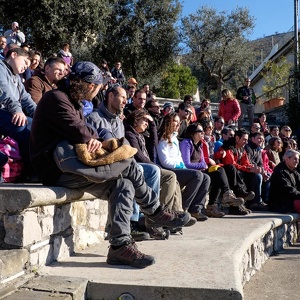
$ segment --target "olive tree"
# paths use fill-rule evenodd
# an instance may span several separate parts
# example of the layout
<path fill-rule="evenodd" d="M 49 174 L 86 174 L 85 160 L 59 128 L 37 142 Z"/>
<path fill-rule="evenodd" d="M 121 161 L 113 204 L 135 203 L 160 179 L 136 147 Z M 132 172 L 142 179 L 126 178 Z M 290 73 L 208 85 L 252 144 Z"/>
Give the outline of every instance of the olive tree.
<path fill-rule="evenodd" d="M 247 43 L 246 36 L 251 33 L 254 26 L 254 18 L 250 16 L 248 8 L 237 8 L 231 12 L 223 11 L 219 12 L 213 8 L 203 6 L 197 10 L 195 14 L 192 14 L 182 19 L 181 35 L 184 43 L 188 50 L 188 62 L 194 70 L 198 70 L 203 73 L 202 78 L 206 78 L 204 84 L 206 87 L 206 92 L 205 97 L 210 97 L 211 89 L 216 88 L 219 93 L 223 89 L 224 84 L 236 76 L 244 77 L 251 63 L 252 52 Z"/>

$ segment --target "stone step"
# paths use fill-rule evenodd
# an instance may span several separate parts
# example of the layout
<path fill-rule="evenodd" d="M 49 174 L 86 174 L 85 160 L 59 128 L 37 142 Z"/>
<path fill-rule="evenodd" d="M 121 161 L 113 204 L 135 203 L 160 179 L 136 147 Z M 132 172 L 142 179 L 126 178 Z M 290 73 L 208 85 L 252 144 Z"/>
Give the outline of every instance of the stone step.
<path fill-rule="evenodd" d="M 257 212 L 246 216 L 227 215 L 221 219 L 211 218 L 205 222 L 199 222 L 191 227 L 184 228 L 183 235 L 171 235 L 169 240 L 155 240 L 139 242 L 138 246 L 141 251 L 156 256 L 156 264 L 144 269 L 136 269 L 126 266 L 111 266 L 106 263 L 106 257 L 108 250 L 108 241 L 80 252 L 67 259 L 41 268 L 39 274 L 45 276 L 59 276 L 84 278 L 89 281 L 86 292 L 86 299 L 94 300 L 99 299 L 137 299 L 155 300 L 160 299 L 168 300 L 175 299 L 179 300 L 194 299 L 243 299 L 243 286 L 263 264 L 273 252 L 287 246 L 295 240 L 297 236 L 295 222 L 300 218 L 299 214 L 285 215 L 268 212 L 264 213 Z"/>

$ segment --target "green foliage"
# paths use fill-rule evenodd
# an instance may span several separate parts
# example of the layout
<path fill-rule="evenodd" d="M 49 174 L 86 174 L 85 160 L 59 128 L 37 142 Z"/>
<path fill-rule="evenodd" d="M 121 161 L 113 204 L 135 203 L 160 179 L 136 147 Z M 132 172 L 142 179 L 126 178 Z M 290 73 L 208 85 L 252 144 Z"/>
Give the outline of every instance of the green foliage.
<path fill-rule="evenodd" d="M 10 28 L 12 21 L 18 21 L 21 29 L 26 35 L 28 41 L 35 44 L 36 48 L 42 52 L 45 58 L 61 49 L 61 44 L 67 42 L 71 45 L 71 50 L 76 60 L 91 60 L 98 64 L 104 57 L 109 63 L 110 67 L 119 59 L 122 63 L 126 77 L 136 77 L 139 82 L 147 81 L 159 84 L 159 75 L 174 58 L 178 52 L 179 35 L 176 26 L 181 9 L 180 0 L 163 0 L 159 1 L 151 0 L 83 0 L 79 1 L 71 0 L 60 1 L 56 0 L 33 0 L 29 1 L 13 0 L 8 5 L 6 1 L 0 0 L 0 19 L 5 31 Z"/>
<path fill-rule="evenodd" d="M 99 42 L 94 57 L 101 56 L 112 64 L 117 60 L 122 61 L 124 70 L 127 77 L 134 76 L 140 82 L 147 79 L 153 80 L 166 66 L 173 58 L 177 51 L 177 47 L 179 39 L 175 23 L 176 25 L 181 8 L 178 0 L 165 0 L 161 1 L 149 0 L 124 0 L 118 1 L 114 4 L 111 12 L 108 16 L 107 31 L 99 37 Z"/>
<path fill-rule="evenodd" d="M 266 98 L 269 99 L 279 97 L 283 96 L 282 95 L 282 91 L 281 87 L 287 84 L 291 69 L 292 65 L 291 63 L 287 62 L 287 61 L 286 57 L 282 57 L 277 61 L 268 61 L 265 65 L 264 70 L 262 74 L 264 78 L 265 82 L 265 83 L 262 87 L 262 91 L 265 95 L 266 93 Z"/>
<path fill-rule="evenodd" d="M 164 72 L 163 77 L 161 83 L 161 87 L 158 93 L 158 96 L 162 97 L 178 99 L 182 98 L 188 94 L 195 94 L 197 89 L 198 82 L 196 78 L 192 74 L 190 68 L 177 64 L 173 64 Z"/>
<path fill-rule="evenodd" d="M 28 41 L 35 44 L 35 47 L 42 52 L 46 56 L 56 52 L 61 48 L 61 44 L 67 42 L 71 44 L 73 49 L 77 44 L 86 43 L 91 47 L 97 39 L 99 29 L 105 29 L 105 19 L 111 8 L 109 4 L 114 2 L 114 0 L 89 0 L 73 1 L 43 0 L 33 0 L 25 2 L 20 0 L 12 0 L 8 6 L 5 0 L 0 0 L 1 10 L 0 14 L 2 24 L 6 29 L 10 29 L 12 21 L 18 21 L 21 29 L 26 35 Z"/>
<path fill-rule="evenodd" d="M 185 44 L 190 51 L 188 62 L 192 68 L 200 71 L 206 79 L 205 85 L 206 87 L 206 97 L 210 97 L 210 90 L 217 88 L 220 93 L 225 82 L 229 82 L 234 77 L 244 77 L 252 60 L 252 53 L 247 44 L 246 36 L 251 33 L 254 26 L 254 20 L 250 15 L 248 9 L 238 7 L 233 11 L 229 13 L 225 11 L 217 12 L 216 9 L 205 6 L 198 9 L 196 13 L 182 19 L 181 35 Z"/>

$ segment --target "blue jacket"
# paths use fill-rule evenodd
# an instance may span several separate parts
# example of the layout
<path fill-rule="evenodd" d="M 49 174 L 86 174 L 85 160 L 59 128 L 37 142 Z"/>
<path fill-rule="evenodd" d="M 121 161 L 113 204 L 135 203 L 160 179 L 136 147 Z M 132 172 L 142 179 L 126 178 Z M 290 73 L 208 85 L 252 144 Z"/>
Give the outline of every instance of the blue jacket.
<path fill-rule="evenodd" d="M 36 103 L 32 99 L 30 94 L 26 92 L 26 91 L 19 75 L 15 75 L 12 71 L 11 67 L 4 61 L 0 61 L 0 101 L 1 109 L 4 109 L 8 111 L 12 114 L 23 112 L 29 117 L 33 117 L 34 112 L 36 108 Z"/>

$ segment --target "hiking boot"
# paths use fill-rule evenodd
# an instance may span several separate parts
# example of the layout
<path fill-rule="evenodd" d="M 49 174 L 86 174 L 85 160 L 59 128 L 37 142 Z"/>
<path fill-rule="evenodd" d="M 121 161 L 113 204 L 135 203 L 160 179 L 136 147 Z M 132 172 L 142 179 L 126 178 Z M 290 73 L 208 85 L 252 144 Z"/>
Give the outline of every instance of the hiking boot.
<path fill-rule="evenodd" d="M 146 227 L 147 231 L 149 234 L 151 238 L 158 240 L 164 240 L 168 239 L 170 234 L 170 230 L 166 229 L 165 229 L 162 227 Z"/>
<path fill-rule="evenodd" d="M 193 217 L 198 221 L 204 221 L 208 220 L 208 217 L 200 212 L 201 211 L 197 211 L 199 212 L 191 213 L 192 218 Z"/>
<path fill-rule="evenodd" d="M 136 268 L 144 268 L 151 265 L 155 263 L 155 258 L 152 256 L 143 254 L 138 250 L 137 246 L 134 241 L 130 241 L 125 244 L 119 247 L 111 246 L 113 245 L 110 246 L 107 258 L 107 263 L 113 265 L 129 265 Z"/>
<path fill-rule="evenodd" d="M 246 214 L 250 214 L 253 212 L 249 209 L 243 204 L 244 205 L 240 205 L 240 208 L 245 211 L 248 213 Z"/>
<path fill-rule="evenodd" d="M 155 214 L 151 215 L 146 215 L 145 218 L 145 223 L 146 227 L 164 227 L 171 228 L 180 227 L 185 225 L 190 221 L 191 215 L 187 212 L 176 212 L 170 209 L 166 206 L 162 205 Z"/>
<path fill-rule="evenodd" d="M 225 216 L 225 213 L 219 210 L 218 206 L 215 204 L 213 205 L 207 205 L 206 212 L 205 211 L 206 216 L 211 217 L 217 218 L 221 218 L 221 217 Z"/>
<path fill-rule="evenodd" d="M 230 206 L 228 212 L 229 215 L 247 215 L 248 213 L 245 209 L 244 211 L 243 205 L 239 205 L 241 206 Z"/>
<path fill-rule="evenodd" d="M 254 199 L 255 195 L 256 194 L 252 191 L 248 192 L 243 190 L 242 191 L 238 193 L 238 196 L 243 198 L 245 202 L 248 201 L 250 201 Z"/>
<path fill-rule="evenodd" d="M 131 234 L 132 238 L 136 241 L 140 241 L 149 240 L 150 238 L 150 237 L 149 233 L 145 232 L 140 230 L 138 223 L 139 222 L 133 221 L 130 222 L 131 228 Z"/>
<path fill-rule="evenodd" d="M 222 199 L 221 203 L 224 207 L 233 206 L 238 206 L 242 204 L 244 204 L 244 199 L 240 197 L 236 197 L 236 196 L 232 190 L 228 190 L 228 191 L 224 193 Z"/>

